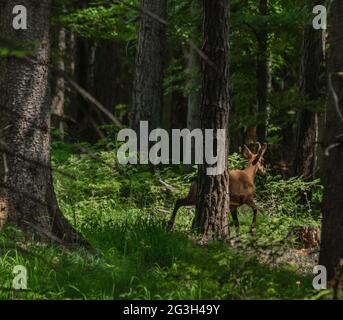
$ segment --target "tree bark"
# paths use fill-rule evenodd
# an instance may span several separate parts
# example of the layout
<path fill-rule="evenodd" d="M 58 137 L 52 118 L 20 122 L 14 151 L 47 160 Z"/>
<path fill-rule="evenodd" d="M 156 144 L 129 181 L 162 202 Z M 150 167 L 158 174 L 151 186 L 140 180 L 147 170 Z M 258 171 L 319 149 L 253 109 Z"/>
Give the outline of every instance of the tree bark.
<path fill-rule="evenodd" d="M 189 52 L 188 71 L 190 76 L 190 80 L 188 82 L 188 89 L 189 91 L 187 107 L 187 128 L 191 131 L 200 128 L 201 124 L 200 117 L 201 93 L 199 88 L 201 80 L 199 79 L 200 63 L 199 56 L 192 45 Z M 195 147 L 196 149 L 195 141 L 192 141 L 191 144 L 192 164 L 196 163 L 195 162 Z M 192 170 L 192 165 L 186 165 L 186 171 L 189 172 Z"/>
<path fill-rule="evenodd" d="M 201 33 L 201 26 L 199 22 L 195 28 L 193 37 L 190 46 L 188 56 L 188 64 L 187 69 L 190 77 L 187 84 L 189 94 L 188 97 L 187 120 L 187 129 L 192 130 L 200 127 L 201 124 L 200 119 L 201 91 L 201 81 L 200 74 L 201 64 L 199 55 L 194 46 L 193 43 L 196 43 L 196 36 Z M 201 5 L 199 1 L 194 1 L 191 5 L 190 12 L 191 16 L 199 14 Z M 194 149 L 194 146 L 191 147 Z"/>
<path fill-rule="evenodd" d="M 87 90 L 91 95 L 95 96 L 95 60 L 97 48 L 97 42 L 91 39 L 81 37 L 77 37 L 77 63 L 76 70 L 78 82 L 81 86 Z M 96 122 L 101 125 L 106 123 L 105 122 L 102 115 L 98 110 L 94 108 L 92 104 L 81 96 L 78 96 L 76 120 L 78 125 L 78 133 L 81 138 L 90 141 L 96 141 L 99 137 L 97 132 L 92 124 L 92 123 Z"/>
<path fill-rule="evenodd" d="M 57 67 L 61 74 L 57 75 L 54 81 L 54 89 L 52 103 L 52 112 L 54 117 L 52 117 L 53 125 L 60 130 L 61 138 L 64 141 L 65 131 L 65 127 L 66 125 L 63 119 L 65 115 L 65 82 L 63 74 L 65 71 L 65 60 L 64 62 L 66 51 L 66 31 L 64 27 L 60 27 L 56 29 L 58 35 L 56 41 L 56 47 L 58 54 L 57 63 Z M 53 121 L 55 117 L 56 121 Z"/>
<path fill-rule="evenodd" d="M 316 144 L 318 133 L 318 114 L 314 111 L 303 108 L 298 113 L 295 157 L 294 164 L 294 174 L 298 176 L 302 176 L 307 180 L 312 180 L 314 177 L 316 150 Z M 300 84 L 300 90 L 302 95 L 310 101 L 314 101 L 318 99 L 320 94 L 320 83 L 321 67 L 323 60 L 323 34 L 322 30 L 315 30 L 312 25 L 306 27 L 304 33 L 304 38 L 302 60 L 302 66 Z"/>
<path fill-rule="evenodd" d="M 328 276 L 329 281 L 335 276 L 335 269 L 343 259 L 343 216 L 342 212 L 343 204 L 343 186 L 342 182 L 343 178 L 343 169 L 341 162 L 343 155 L 343 144 L 341 136 L 343 132 L 343 123 L 336 109 L 343 110 L 343 76 L 336 74 L 343 71 L 343 39 L 342 35 L 343 23 L 343 2 L 340 0 L 333 0 L 331 5 L 330 16 L 331 25 L 330 36 L 330 50 L 328 62 L 329 75 L 332 79 L 332 87 L 339 98 L 336 102 L 330 89 L 327 113 L 326 129 L 324 140 L 324 147 L 332 146 L 328 156 L 324 158 L 323 175 L 324 192 L 323 205 L 323 219 L 320 256 L 319 263 L 327 268 Z M 333 147 L 336 142 L 336 147 Z"/>
<path fill-rule="evenodd" d="M 203 50 L 208 59 L 202 61 L 203 82 L 202 93 L 201 118 L 201 126 L 203 133 L 205 129 L 213 129 L 216 135 L 216 129 L 223 129 L 227 130 L 228 126 L 229 110 L 229 92 L 228 88 L 229 72 L 229 5 L 227 0 L 203 0 L 204 12 L 204 43 Z M 198 174 L 199 185 L 197 198 L 196 213 L 193 223 L 193 228 L 206 238 L 211 237 L 219 239 L 225 239 L 229 233 L 228 220 L 227 216 L 229 209 L 229 178 L 227 170 L 222 174 L 213 176 L 207 175 L 208 164 L 199 165 Z M 228 148 L 226 138 L 226 151 Z M 215 138 L 214 146 L 217 142 Z M 227 152 L 224 153 L 226 158 Z"/>
<path fill-rule="evenodd" d="M 161 113 L 163 102 L 163 54 L 165 46 L 166 29 L 166 25 L 162 23 L 145 12 L 142 12 L 140 21 L 138 41 L 135 63 L 135 76 L 133 88 L 133 107 L 134 117 L 132 127 L 138 134 L 140 121 L 148 121 L 150 130 L 158 128 L 161 118 Z M 167 4 L 167 0 L 141 0 L 141 8 L 146 11 L 154 14 L 163 19 L 166 19 Z"/>
<path fill-rule="evenodd" d="M 270 89 L 271 84 L 271 80 L 270 67 L 268 56 L 268 27 L 265 21 L 261 26 L 258 31 L 258 40 L 257 67 L 256 73 L 257 81 L 257 107 L 259 122 L 257 128 L 257 136 L 259 141 L 263 142 L 266 140 L 267 132 L 268 110 L 268 93 Z M 268 13 L 268 0 L 260 0 L 259 5 L 259 12 L 262 17 L 266 17 Z"/>
<path fill-rule="evenodd" d="M 198 88 L 200 80 L 198 78 L 197 73 L 200 67 L 199 55 L 192 46 L 189 53 L 188 70 L 191 77 L 188 83 L 188 88 L 190 92 L 188 96 L 187 124 L 188 130 L 192 130 L 200 127 L 200 115 L 201 93 Z"/>
<path fill-rule="evenodd" d="M 50 163 L 50 91 L 48 78 L 49 74 L 50 46 L 50 1 L 39 2 L 32 0 L 22 0 L 21 4 L 27 8 L 28 20 L 28 29 L 23 31 L 17 31 L 12 28 L 12 9 L 18 2 L 14 0 L 9 0 L 1 4 L 1 37 L 6 38 L 22 43 L 36 43 L 32 56 L 28 59 L 7 58 L 1 61 L 0 71 L 0 105 L 5 107 L 0 109 L 1 153 L 0 162 L 0 217 L 3 225 L 7 220 L 25 229 L 29 226 L 34 226 L 34 230 L 41 230 L 45 235 L 50 234 L 58 237 L 65 242 L 79 242 L 86 243 L 64 218 L 58 207 L 53 187 Z"/>

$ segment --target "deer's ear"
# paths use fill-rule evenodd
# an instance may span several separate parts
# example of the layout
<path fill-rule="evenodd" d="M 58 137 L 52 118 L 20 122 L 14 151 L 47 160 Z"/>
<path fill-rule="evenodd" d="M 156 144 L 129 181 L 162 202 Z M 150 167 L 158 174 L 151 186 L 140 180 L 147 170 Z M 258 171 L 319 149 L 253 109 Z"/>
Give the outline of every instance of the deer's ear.
<path fill-rule="evenodd" d="M 246 145 L 244 145 L 242 153 L 244 157 L 248 160 L 251 158 L 252 158 L 253 154 L 250 150 Z"/>

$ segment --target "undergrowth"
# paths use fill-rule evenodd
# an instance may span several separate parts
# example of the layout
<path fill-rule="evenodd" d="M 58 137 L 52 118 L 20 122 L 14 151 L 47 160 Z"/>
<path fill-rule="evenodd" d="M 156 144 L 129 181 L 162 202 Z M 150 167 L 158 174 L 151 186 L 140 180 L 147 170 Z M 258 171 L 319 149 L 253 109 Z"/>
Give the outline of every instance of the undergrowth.
<path fill-rule="evenodd" d="M 195 170 L 186 174 L 182 166 L 160 167 L 153 173 L 145 165 L 121 166 L 116 162 L 116 152 L 104 151 L 100 148 L 87 146 L 98 158 L 75 152 L 71 145 L 55 142 L 53 146 L 53 167 L 66 172 L 69 176 L 62 175 L 59 171 L 54 172 L 55 187 L 61 209 L 69 220 L 91 243 L 99 252 L 98 256 L 81 249 L 71 250 L 58 246 L 28 240 L 21 232 L 8 225 L 0 235 L 0 299 L 314 299 L 324 297 L 328 292 L 317 292 L 312 289 L 312 266 L 300 266 L 290 262 L 276 263 L 276 259 L 290 250 L 300 250 L 303 246 L 292 233 L 295 227 L 304 226 L 320 227 L 320 212 L 318 208 L 322 193 L 322 189 L 318 181 L 308 183 L 299 178 L 284 180 L 279 176 L 268 174 L 257 181 L 257 200 L 260 210 L 256 236 L 251 236 L 247 233 L 252 217 L 251 211 L 243 207 L 239 215 L 242 228 L 241 237 L 237 239 L 232 229 L 232 244 L 217 242 L 202 246 L 196 243 L 190 229 L 195 208 L 182 208 L 177 219 L 174 233 L 165 233 L 165 226 L 176 198 L 187 194 L 190 179 L 195 175 Z M 26 266 L 28 274 L 28 290 L 20 292 L 12 290 L 13 268 L 16 264 Z M 237 154 L 230 157 L 230 166 L 238 168 L 244 166 L 244 162 Z M 300 192 L 309 196 L 305 202 L 300 200 Z"/>

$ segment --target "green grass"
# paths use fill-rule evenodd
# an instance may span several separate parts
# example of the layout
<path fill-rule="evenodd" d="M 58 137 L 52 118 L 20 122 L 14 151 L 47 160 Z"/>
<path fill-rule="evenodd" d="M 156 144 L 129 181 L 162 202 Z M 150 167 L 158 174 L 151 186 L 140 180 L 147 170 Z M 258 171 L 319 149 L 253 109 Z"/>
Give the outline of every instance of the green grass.
<path fill-rule="evenodd" d="M 69 145 L 54 144 L 54 166 L 78 176 L 76 181 L 55 172 L 55 186 L 61 208 L 72 224 L 78 228 L 99 252 L 97 256 L 81 249 L 71 251 L 62 247 L 43 244 L 27 238 L 19 231 L 9 226 L 0 234 L 0 299 L 304 299 L 319 298 L 318 292 L 312 289 L 311 269 L 301 273 L 297 272 L 298 265 L 286 264 L 261 263 L 261 254 L 274 251 L 280 253 L 299 246 L 295 239 L 286 237 L 292 227 L 299 225 L 319 225 L 318 213 L 309 211 L 300 214 L 302 207 L 297 206 L 297 193 L 293 190 L 294 200 L 289 192 L 286 202 L 270 193 L 263 198 L 270 204 L 263 203 L 263 212 L 259 215 L 258 232 L 255 238 L 247 234 L 252 214 L 240 212 L 239 218 L 242 224 L 241 241 L 232 246 L 219 242 L 203 246 L 197 245 L 190 231 L 193 209 L 182 208 L 177 220 L 175 232 L 165 233 L 165 223 L 176 197 L 186 193 L 190 175 L 183 174 L 180 166 L 159 169 L 153 176 L 144 166 L 137 166 L 113 169 L 86 156 L 73 154 Z M 12 272 L 15 265 L 24 265 L 28 272 L 28 290 L 23 292 L 10 290 L 14 276 Z M 99 156 L 112 166 L 117 166 L 114 153 L 99 151 Z M 160 179 L 178 188 L 171 192 L 161 183 Z M 279 189 L 278 179 L 268 177 Z M 304 186 L 300 180 L 294 184 Z M 234 158 L 238 165 L 241 160 Z"/>
<path fill-rule="evenodd" d="M 15 265 L 24 265 L 28 271 L 28 286 L 32 291 L 26 293 L 14 292 L 1 292 L 0 297 L 4 299 L 23 298 L 54 299 L 213 299 L 280 299 L 289 298 L 293 299 L 310 297 L 313 293 L 311 286 L 311 277 L 298 276 L 292 267 L 270 268 L 261 264 L 252 256 L 245 256 L 221 242 L 204 247 L 198 246 L 181 233 L 166 234 L 162 225 L 143 222 L 117 229 L 113 228 L 87 235 L 92 244 L 102 252 L 103 256 L 96 257 L 82 250 L 67 251 L 59 247 L 34 244 L 26 247 L 32 253 L 28 255 L 14 249 L 1 254 L 0 278 L 4 280 L 2 287 L 11 287 L 12 271 Z M 6 231 L 1 238 L 7 238 Z"/>

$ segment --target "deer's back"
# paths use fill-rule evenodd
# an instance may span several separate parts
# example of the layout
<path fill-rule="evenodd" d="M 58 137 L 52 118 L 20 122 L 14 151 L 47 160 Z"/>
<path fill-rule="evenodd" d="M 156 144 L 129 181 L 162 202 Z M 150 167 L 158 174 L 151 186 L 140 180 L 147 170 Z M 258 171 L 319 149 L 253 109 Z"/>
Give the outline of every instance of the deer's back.
<path fill-rule="evenodd" d="M 229 184 L 230 200 L 240 203 L 244 203 L 247 199 L 252 197 L 256 190 L 254 183 L 248 175 L 242 170 L 233 170 L 229 172 Z M 195 204 L 196 199 L 198 184 L 195 178 L 191 183 L 190 189 L 189 191 L 188 198 L 193 199 Z"/>

